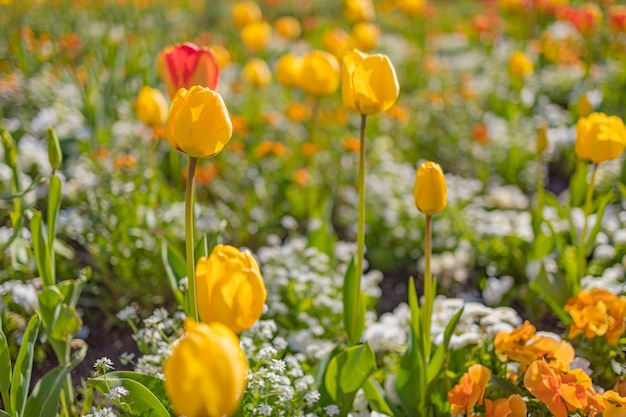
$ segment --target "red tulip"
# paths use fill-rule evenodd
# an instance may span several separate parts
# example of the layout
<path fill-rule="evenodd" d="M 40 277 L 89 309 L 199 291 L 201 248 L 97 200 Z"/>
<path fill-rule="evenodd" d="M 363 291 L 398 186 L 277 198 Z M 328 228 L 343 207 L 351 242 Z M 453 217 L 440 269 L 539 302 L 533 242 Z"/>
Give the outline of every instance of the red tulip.
<path fill-rule="evenodd" d="M 165 85 L 168 96 L 172 99 L 178 90 L 183 87 L 187 89 L 195 85 L 199 85 L 205 87 L 215 90 L 217 86 L 219 77 L 219 68 L 216 56 L 212 49 L 205 47 L 199 47 L 192 43 L 184 43 L 165 48 L 159 55 L 158 67 L 158 71 Z"/>

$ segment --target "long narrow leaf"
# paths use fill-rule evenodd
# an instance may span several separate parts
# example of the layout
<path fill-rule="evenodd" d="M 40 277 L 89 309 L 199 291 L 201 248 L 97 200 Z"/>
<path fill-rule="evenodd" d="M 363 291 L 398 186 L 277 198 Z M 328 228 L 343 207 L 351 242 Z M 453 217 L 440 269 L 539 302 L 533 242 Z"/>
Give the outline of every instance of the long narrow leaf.
<path fill-rule="evenodd" d="M 184 297 L 182 293 L 179 289 L 179 280 L 187 275 L 186 268 L 186 264 L 180 252 L 163 238 L 161 245 L 161 255 L 163 264 L 165 268 L 167 280 L 171 290 L 179 306 L 183 307 L 184 301 Z"/>
<path fill-rule="evenodd" d="M 56 224 L 61 204 L 62 194 L 62 188 L 61 181 L 58 176 L 52 175 L 50 179 L 48 201 L 47 226 L 48 227 L 47 234 L 48 249 L 50 253 L 51 262 L 54 262 L 54 243 L 56 236 Z M 52 264 L 52 268 L 53 278 L 55 271 L 54 264 Z"/>
<path fill-rule="evenodd" d="M 356 269 L 354 258 L 352 258 L 344 277 L 343 291 L 344 319 L 344 324 L 348 337 L 349 344 L 352 346 L 358 343 L 364 329 L 365 321 L 365 311 L 360 289 L 360 280 L 361 274 Z"/>
<path fill-rule="evenodd" d="M 35 315 L 29 321 L 22 340 L 22 344 L 19 350 L 15 365 L 11 383 L 11 407 L 14 413 L 15 417 L 22 417 L 28 393 L 32 371 L 33 359 L 36 341 L 40 323 L 39 316 Z"/>
<path fill-rule="evenodd" d="M 2 329 L 2 321 L 0 316 L 0 391 L 4 400 L 8 399 L 7 395 L 11 384 L 12 368 L 10 354 L 6 337 Z M 5 406 L 10 406 L 10 404 L 5 404 Z"/>
<path fill-rule="evenodd" d="M 33 247 L 37 268 L 45 286 L 54 285 L 54 278 L 51 265 L 50 255 L 43 230 L 42 212 L 36 211 L 31 220 L 31 231 L 33 242 Z"/>
<path fill-rule="evenodd" d="M 386 401 L 383 389 L 373 376 L 371 376 L 364 382 L 363 388 L 365 396 L 368 400 L 371 409 L 376 412 L 385 414 L 391 416 L 397 415 L 397 411 L 392 410 L 393 405 Z"/>
<path fill-rule="evenodd" d="M 55 368 L 42 377 L 37 383 L 27 401 L 24 411 L 24 416 L 33 417 L 40 417 L 55 416 L 58 411 L 60 399 L 60 393 L 67 375 L 70 370 L 69 365 L 59 367 Z"/>

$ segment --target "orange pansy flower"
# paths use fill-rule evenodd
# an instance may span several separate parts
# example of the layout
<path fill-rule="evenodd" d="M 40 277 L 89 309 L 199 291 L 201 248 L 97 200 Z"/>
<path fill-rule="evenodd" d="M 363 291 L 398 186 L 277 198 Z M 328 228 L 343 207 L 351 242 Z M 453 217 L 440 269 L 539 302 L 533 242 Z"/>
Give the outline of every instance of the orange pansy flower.
<path fill-rule="evenodd" d="M 485 399 L 485 417 L 527 417 L 527 410 L 526 403 L 520 395 L 514 394 L 507 398 L 502 398 L 493 400 Z"/>
<path fill-rule="evenodd" d="M 469 416 L 476 404 L 482 405 L 486 386 L 491 376 L 489 369 L 484 366 L 479 364 L 475 364 L 470 367 L 467 372 L 461 378 L 459 382 L 448 394 L 448 400 L 451 406 L 451 413 L 456 414 L 466 412 Z"/>

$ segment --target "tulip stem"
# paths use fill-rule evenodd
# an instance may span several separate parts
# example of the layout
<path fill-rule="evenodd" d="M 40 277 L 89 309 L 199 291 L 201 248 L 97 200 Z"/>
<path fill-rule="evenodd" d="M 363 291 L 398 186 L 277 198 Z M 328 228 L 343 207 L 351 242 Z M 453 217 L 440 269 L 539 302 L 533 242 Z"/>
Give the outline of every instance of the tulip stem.
<path fill-rule="evenodd" d="M 425 357 L 428 361 L 430 357 L 431 337 L 431 327 L 433 304 L 433 289 L 431 273 L 431 259 L 432 251 L 431 247 L 432 225 L 432 215 L 426 215 L 425 232 L 425 263 L 424 286 L 424 296 L 425 300 L 424 317 L 425 348 Z"/>
<path fill-rule="evenodd" d="M 366 121 L 367 115 L 361 114 L 360 136 L 359 159 L 358 190 L 359 195 L 358 210 L 357 246 L 356 272 L 360 278 L 357 280 L 358 286 L 355 293 L 358 297 L 356 311 L 360 311 L 361 294 L 360 289 L 360 284 L 363 271 L 363 264 L 365 240 L 365 166 L 365 154 L 366 148 L 365 137 Z"/>
<path fill-rule="evenodd" d="M 194 179 L 197 162 L 197 157 L 189 157 L 189 162 L 186 186 L 185 211 L 186 250 L 186 258 L 188 278 L 188 315 L 197 322 L 198 316 L 196 294 L 195 267 L 194 254 L 194 193 L 195 195 Z"/>
<path fill-rule="evenodd" d="M 580 240 L 579 267 L 579 276 L 581 280 L 584 276 L 586 268 L 586 260 L 587 254 L 585 241 L 588 227 L 588 218 L 590 214 L 596 176 L 598 164 L 593 164 L 591 179 L 587 189 L 584 210 L 584 222 Z M 578 287 L 573 290 L 578 290 Z M 580 286 L 580 280 L 578 284 Z"/>

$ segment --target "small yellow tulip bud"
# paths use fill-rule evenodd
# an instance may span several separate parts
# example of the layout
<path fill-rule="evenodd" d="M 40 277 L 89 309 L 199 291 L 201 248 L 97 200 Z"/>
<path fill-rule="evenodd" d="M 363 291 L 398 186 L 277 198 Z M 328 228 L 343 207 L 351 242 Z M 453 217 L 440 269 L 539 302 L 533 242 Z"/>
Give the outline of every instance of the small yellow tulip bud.
<path fill-rule="evenodd" d="M 626 128 L 622 119 L 616 116 L 608 116 L 603 113 L 592 113 L 589 117 L 580 119 L 576 125 L 577 133 L 575 145 L 575 150 L 577 155 L 580 159 L 598 163 L 615 159 L 621 155 L 626 145 Z"/>
<path fill-rule="evenodd" d="M 344 14 L 346 19 L 352 23 L 356 23 L 368 20 L 374 20 L 376 16 L 374 5 L 371 0 L 345 0 Z"/>
<path fill-rule="evenodd" d="M 140 91 L 136 101 L 136 110 L 138 119 L 149 126 L 155 127 L 164 125 L 167 119 L 168 113 L 168 104 L 163 94 L 158 90 L 147 86 L 143 86 Z"/>
<path fill-rule="evenodd" d="M 278 82 L 283 86 L 287 88 L 291 88 L 296 87 L 300 84 L 300 80 L 302 68 L 302 58 L 291 53 L 286 53 L 279 58 L 276 62 L 274 73 Z"/>
<path fill-rule="evenodd" d="M 166 128 L 167 139 L 173 147 L 180 152 L 196 158 L 211 157 L 219 153 L 230 139 L 232 132 L 232 125 L 227 108 L 220 95 L 212 90 L 201 86 L 194 86 L 189 89 L 181 88 L 176 94 L 172 102 Z"/>
<path fill-rule="evenodd" d="M 355 50 L 346 54 L 343 59 L 342 76 L 342 96 L 344 105 L 362 114 L 371 115 L 387 111 L 393 106 L 399 96 L 399 86 L 395 70 L 388 57 L 381 54 L 368 55 Z"/>
<path fill-rule="evenodd" d="M 525 53 L 521 51 L 516 51 L 510 56 L 508 66 L 508 71 L 511 78 L 518 80 L 522 80 L 532 75 L 534 68 L 533 64 L 529 57 Z"/>
<path fill-rule="evenodd" d="M 198 260 L 196 270 L 197 302 L 200 318 L 205 322 L 217 321 L 227 326 L 237 334 L 249 328 L 259 319 L 262 313 L 267 294 L 263 280 L 258 265 L 250 252 L 240 250 L 232 246 L 224 245 L 216 245 L 208 259 L 203 257 Z"/>
<path fill-rule="evenodd" d="M 374 49 L 377 47 L 380 36 L 380 28 L 376 24 L 369 22 L 360 22 L 354 26 L 352 32 L 352 36 L 353 42 L 356 48 L 360 50 L 367 51 Z"/>
<path fill-rule="evenodd" d="M 538 128 L 536 136 L 536 149 L 537 153 L 541 153 L 544 152 L 547 147 L 548 143 L 547 134 L 548 128 L 548 124 L 544 123 Z"/>
<path fill-rule="evenodd" d="M 335 29 L 330 29 L 324 32 L 323 36 L 323 40 L 324 48 L 338 59 L 341 59 L 346 53 L 352 49 L 352 39 L 348 33 L 342 29 L 334 28 Z"/>
<path fill-rule="evenodd" d="M 414 185 L 414 197 L 416 206 L 420 211 L 426 215 L 432 215 L 441 212 L 446 206 L 446 182 L 444 174 L 441 167 L 436 163 L 429 161 L 421 164 L 418 168 Z"/>
<path fill-rule="evenodd" d="M 300 84 L 300 88 L 306 93 L 313 96 L 324 96 L 333 94 L 338 89 L 341 72 L 338 61 L 334 56 L 327 52 L 315 50 L 310 52 L 303 57 Z"/>
<path fill-rule="evenodd" d="M 240 1 L 233 6 L 232 13 L 233 20 L 236 26 L 241 28 L 253 22 L 258 21 L 262 19 L 262 12 L 258 4 L 254 1 Z"/>
<path fill-rule="evenodd" d="M 245 26 L 241 31 L 241 37 L 243 45 L 250 51 L 257 52 L 265 49 L 267 46 L 272 33 L 272 28 L 269 23 L 262 21 L 253 22 Z"/>
<path fill-rule="evenodd" d="M 264 60 L 256 58 L 253 58 L 247 62 L 244 66 L 242 70 L 242 75 L 244 80 L 251 85 L 256 88 L 264 87 L 270 84 L 271 80 L 271 72 L 268 66 Z"/>
<path fill-rule="evenodd" d="M 188 417 L 219 417 L 230 415 L 236 410 L 247 384 L 248 364 L 238 338 L 229 327 L 217 322 L 207 323 L 197 323 L 189 319 L 185 323 L 185 333 L 180 341 L 174 346 L 170 355 L 165 361 L 163 367 L 165 390 L 177 415 L 184 415 Z"/>
<path fill-rule="evenodd" d="M 594 109 L 592 105 L 587 93 L 586 93 L 584 94 L 583 94 L 579 101 L 577 105 L 577 111 L 578 117 L 586 117 L 593 113 Z"/>
<path fill-rule="evenodd" d="M 396 4 L 399 9 L 408 17 L 412 18 L 423 15 L 426 9 L 426 4 L 425 0 L 397 0 Z"/>
<path fill-rule="evenodd" d="M 284 16 L 274 21 L 274 28 L 278 35 L 286 39 L 297 39 L 301 34 L 302 29 L 300 23 L 298 19 L 292 16 Z"/>
<path fill-rule="evenodd" d="M 48 156 L 49 162 L 53 170 L 58 169 L 63 159 L 62 153 L 59 140 L 55 130 L 50 126 L 47 131 L 48 135 L 47 145 L 48 151 Z"/>

